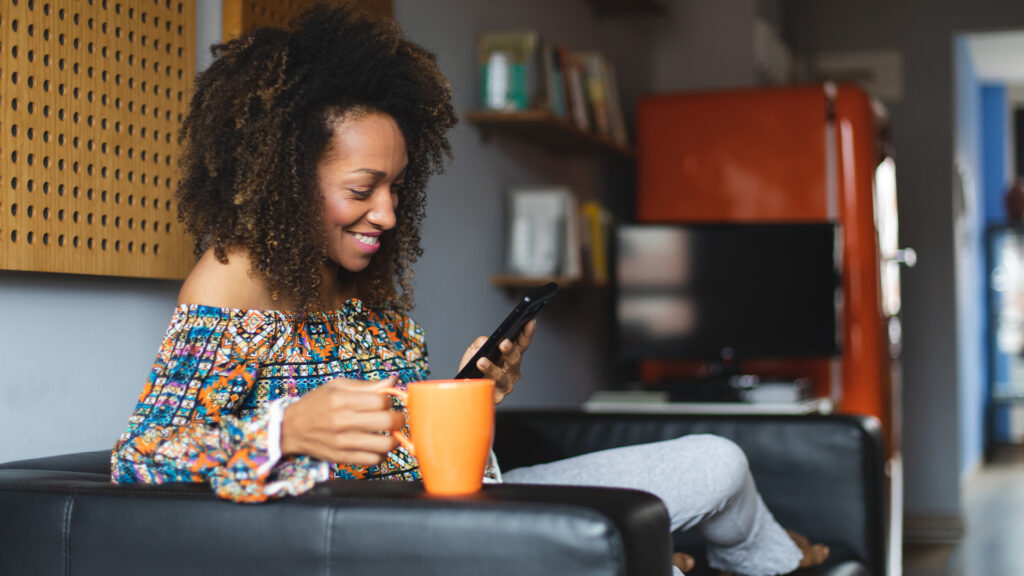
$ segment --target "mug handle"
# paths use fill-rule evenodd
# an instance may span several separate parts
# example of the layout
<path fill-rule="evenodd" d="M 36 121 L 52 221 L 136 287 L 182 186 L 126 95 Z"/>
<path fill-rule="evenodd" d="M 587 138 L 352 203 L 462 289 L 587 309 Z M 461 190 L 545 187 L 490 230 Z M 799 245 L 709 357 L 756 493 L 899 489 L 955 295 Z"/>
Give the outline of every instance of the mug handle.
<path fill-rule="evenodd" d="M 394 430 L 390 433 L 399 443 L 403 447 L 411 454 L 415 457 L 415 448 L 411 441 L 399 430 Z M 376 390 L 377 394 L 390 395 L 399 398 L 403 404 L 408 404 L 408 393 L 393 387 L 387 387 Z"/>

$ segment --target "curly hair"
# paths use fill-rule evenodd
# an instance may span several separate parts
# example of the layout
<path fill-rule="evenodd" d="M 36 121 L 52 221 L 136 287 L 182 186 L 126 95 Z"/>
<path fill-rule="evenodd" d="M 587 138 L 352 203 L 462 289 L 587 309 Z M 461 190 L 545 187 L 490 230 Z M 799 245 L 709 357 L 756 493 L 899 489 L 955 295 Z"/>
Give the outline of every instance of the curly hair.
<path fill-rule="evenodd" d="M 262 28 L 213 49 L 216 61 L 197 78 L 190 109 L 179 134 L 183 145 L 182 174 L 177 191 L 179 217 L 194 238 L 197 256 L 212 247 L 218 260 L 226 262 L 228 249 L 239 248 L 249 252 L 253 271 L 262 276 L 275 300 L 281 297 L 303 312 L 316 309 L 320 301 L 321 267 L 327 256 L 322 204 L 315 171 L 327 149 L 334 126 L 349 113 L 382 112 L 394 118 L 405 139 L 409 161 L 396 210 L 396 227 L 382 235 L 380 250 L 357 279 L 361 297 L 372 305 L 388 305 L 404 311 L 412 307 L 412 265 L 421 254 L 420 228 L 425 212 L 425 188 L 431 173 L 440 173 L 452 153 L 445 133 L 458 122 L 451 104 L 451 90 L 432 53 L 406 39 L 396 23 L 372 19 L 350 2 L 320 4 L 303 13 L 289 29 Z"/>

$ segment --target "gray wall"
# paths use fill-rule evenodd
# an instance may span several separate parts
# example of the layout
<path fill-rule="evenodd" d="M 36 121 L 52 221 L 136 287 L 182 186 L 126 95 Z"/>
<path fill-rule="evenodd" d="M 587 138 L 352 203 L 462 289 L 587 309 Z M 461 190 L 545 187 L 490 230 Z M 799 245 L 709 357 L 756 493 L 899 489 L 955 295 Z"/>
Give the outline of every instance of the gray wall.
<path fill-rule="evenodd" d="M 0 272 L 0 416 L 0 461 L 111 447 L 125 425 L 141 389 L 176 301 L 177 283 L 169 282 L 30 273 Z"/>
<path fill-rule="evenodd" d="M 0 460 L 110 447 L 123 428 L 144 381 L 175 302 L 178 283 L 0 272 L 0 364 L 5 368 L 0 380 Z M 435 51 L 454 88 L 456 110 L 460 113 L 477 108 L 476 34 L 490 28 L 538 28 L 543 35 L 572 49 L 603 49 L 617 67 L 628 119 L 637 96 L 655 90 L 739 86 L 753 82 L 750 20 L 756 12 L 753 0 L 675 0 L 670 19 L 595 17 L 586 2 L 532 0 L 498 3 L 463 0 L 395 0 L 395 16 L 411 38 Z M 631 166 L 601 158 L 568 159 L 551 157 L 536 147 L 496 137 L 484 143 L 475 127 L 461 123 L 451 135 L 455 158 L 446 174 L 431 181 L 424 237 L 425 254 L 417 267 L 417 306 L 413 315 L 427 330 L 434 376 L 452 376 L 463 351 L 476 336 L 488 333 L 516 300 L 488 280 L 504 263 L 505 192 L 511 185 L 566 184 L 584 198 L 601 199 L 627 217 L 633 202 Z M 545 311 L 519 387 L 503 406 L 578 406 L 594 389 L 615 386 L 623 379 L 610 359 L 609 292 L 585 288 L 563 292 Z M 219 1 L 197 2 L 197 62 L 204 67 L 209 45 L 219 37 Z"/>
<path fill-rule="evenodd" d="M 753 21 L 758 12 L 758 3 L 752 0 L 717 0 L 710 2 L 681 1 L 667 2 L 672 8 L 671 17 L 658 23 L 658 33 L 652 39 L 654 44 L 651 58 L 654 69 L 654 80 L 651 87 L 653 92 L 728 88 L 753 85 L 756 81 L 753 59 Z"/>
<path fill-rule="evenodd" d="M 890 105 L 895 141 L 902 242 L 918 250 L 919 266 L 904 275 L 904 445 L 907 513 L 918 515 L 958 515 L 961 507 L 958 464 L 961 449 L 959 435 L 957 334 L 955 285 L 959 271 L 955 265 L 952 198 L 954 115 L 953 38 L 955 33 L 1024 26 L 1024 3 L 994 0 L 968 1 L 952 0 L 863 0 L 855 3 L 832 0 L 787 0 L 784 7 L 786 36 L 797 55 L 807 56 L 819 51 L 894 48 L 904 53 L 905 94 L 904 101 Z"/>
<path fill-rule="evenodd" d="M 0 271 L 0 367 L 0 461 L 112 446 L 128 420 L 175 304 L 179 283 Z M 511 185 L 566 183 L 584 198 L 602 198 L 613 204 L 629 198 L 630 176 L 598 159 L 554 160 L 535 147 L 497 139 L 484 144 L 475 128 L 462 123 L 451 135 L 456 159 L 447 174 L 431 182 L 429 214 L 424 239 L 426 255 L 417 267 L 418 305 L 414 315 L 427 328 L 435 376 L 453 375 L 464 348 L 478 335 L 489 332 L 515 301 L 488 281 L 503 266 L 504 191 Z M 411 37 L 436 52 L 455 89 L 455 106 L 460 113 L 477 107 L 475 35 L 488 28 L 539 27 L 543 34 L 574 49 L 605 48 L 618 65 L 627 102 L 650 88 L 649 21 L 608 22 L 596 19 L 584 2 L 524 2 L 496 4 L 468 0 L 436 2 L 398 0 L 395 15 Z M 543 324 L 525 367 L 524 379 L 508 405 L 576 406 L 595 388 L 616 380 L 603 363 L 609 344 L 606 291 L 580 290 L 564 294 L 544 312 Z M 209 63 L 209 45 L 220 38 L 220 1 L 197 2 L 197 64 L 200 69 Z"/>
<path fill-rule="evenodd" d="M 755 7 L 753 0 L 731 0 L 711 3 L 698 0 L 671 1 L 672 13 L 668 19 L 635 18 L 617 19 L 595 18 L 586 2 L 548 2 L 533 0 L 501 4 L 460 0 L 396 0 L 396 18 L 412 38 L 435 51 L 455 90 L 455 108 L 460 114 L 478 107 L 476 58 L 471 48 L 478 33 L 489 28 L 536 28 L 547 38 L 575 49 L 597 48 L 605 52 L 616 66 L 629 118 L 637 95 L 657 91 L 750 85 L 754 78 L 751 33 Z M 417 319 L 427 330 L 434 376 L 452 375 L 465 348 L 476 336 L 490 332 L 516 300 L 490 284 L 489 276 L 503 267 L 504 199 L 509 186 L 536 184 L 567 184 L 583 198 L 597 198 L 618 209 L 621 216 L 630 216 L 633 194 L 630 168 L 601 159 L 557 159 L 535 147 L 496 137 L 485 143 L 474 126 L 462 124 L 451 134 L 455 159 L 447 173 L 430 184 L 424 256 L 417 267 Z M 610 295 L 605 291 L 583 288 L 562 293 L 542 314 L 536 339 L 525 362 L 523 380 L 502 407 L 566 407 L 579 405 L 594 389 L 618 386 L 623 382 L 619 367 L 611 360 Z"/>
<path fill-rule="evenodd" d="M 177 300 L 179 282 L 0 271 L 0 461 L 112 447 L 131 414 Z M 220 1 L 197 1 L 197 70 L 209 64 L 209 45 L 220 37 Z"/>

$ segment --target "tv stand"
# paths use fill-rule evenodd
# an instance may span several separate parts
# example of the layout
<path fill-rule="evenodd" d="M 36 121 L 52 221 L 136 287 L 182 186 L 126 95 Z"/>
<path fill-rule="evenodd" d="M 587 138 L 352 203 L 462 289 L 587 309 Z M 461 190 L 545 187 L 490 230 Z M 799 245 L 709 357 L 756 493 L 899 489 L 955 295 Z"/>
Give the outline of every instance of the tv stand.
<path fill-rule="evenodd" d="M 812 414 L 831 414 L 834 410 L 834 403 L 829 397 L 813 398 L 797 402 L 678 402 L 670 401 L 666 393 L 655 391 L 596 391 L 583 405 L 583 410 L 587 412 L 628 413 L 743 415 L 789 414 L 793 415 Z"/>

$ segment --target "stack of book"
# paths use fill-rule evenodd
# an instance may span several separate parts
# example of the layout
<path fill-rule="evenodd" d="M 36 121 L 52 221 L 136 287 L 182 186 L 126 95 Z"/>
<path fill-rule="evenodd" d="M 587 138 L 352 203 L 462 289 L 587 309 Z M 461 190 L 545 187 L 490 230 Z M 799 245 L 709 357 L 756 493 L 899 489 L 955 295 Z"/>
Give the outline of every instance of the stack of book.
<path fill-rule="evenodd" d="M 534 30 L 510 31 L 504 30 L 481 33 L 478 44 L 482 102 L 485 109 L 509 112 L 532 110 L 546 110 L 556 117 L 570 122 L 581 130 L 599 135 L 622 146 L 629 146 L 614 66 L 598 51 L 570 51 L 565 47 L 547 42 Z"/>

